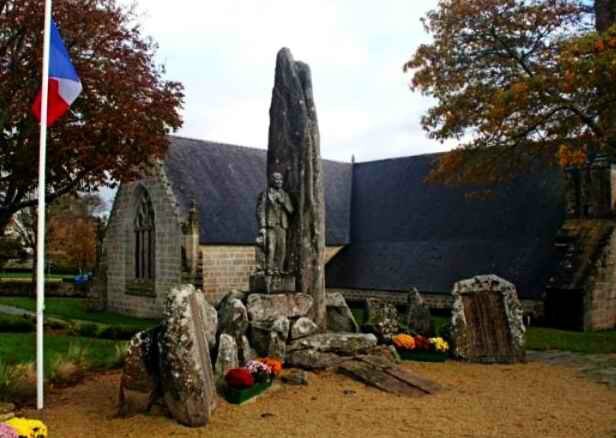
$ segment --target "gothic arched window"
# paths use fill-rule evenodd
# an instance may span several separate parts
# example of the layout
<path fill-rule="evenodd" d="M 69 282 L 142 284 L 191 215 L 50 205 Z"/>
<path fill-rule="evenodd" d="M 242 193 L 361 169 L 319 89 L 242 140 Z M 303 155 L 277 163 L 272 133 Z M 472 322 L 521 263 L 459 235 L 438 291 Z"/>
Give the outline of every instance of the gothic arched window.
<path fill-rule="evenodd" d="M 135 279 L 154 279 L 155 269 L 155 220 L 154 211 L 148 194 L 145 190 L 141 190 L 137 203 L 136 213 L 134 221 L 135 245 Z"/>

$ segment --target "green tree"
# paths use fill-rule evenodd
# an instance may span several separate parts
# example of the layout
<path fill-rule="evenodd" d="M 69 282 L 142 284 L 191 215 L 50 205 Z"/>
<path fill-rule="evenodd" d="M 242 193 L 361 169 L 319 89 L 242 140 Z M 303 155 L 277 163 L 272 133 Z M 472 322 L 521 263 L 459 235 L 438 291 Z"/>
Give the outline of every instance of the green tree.
<path fill-rule="evenodd" d="M 614 109 L 616 98 L 616 28 L 612 27 L 616 13 L 616 0 L 597 0 L 593 6 L 587 2 L 575 0 L 441 0 L 436 9 L 429 12 L 423 21 L 426 29 L 433 37 L 433 43 L 421 45 L 403 68 L 413 72 L 411 88 L 435 99 L 437 103 L 422 118 L 423 128 L 436 140 L 458 139 L 460 147 L 443 156 L 431 175 L 432 179 L 447 182 L 470 181 L 497 181 L 527 168 L 530 161 L 540 158 L 554 161 L 555 155 L 562 165 L 577 164 L 585 160 L 588 151 L 606 150 L 612 153 L 616 152 L 616 127 Z"/>

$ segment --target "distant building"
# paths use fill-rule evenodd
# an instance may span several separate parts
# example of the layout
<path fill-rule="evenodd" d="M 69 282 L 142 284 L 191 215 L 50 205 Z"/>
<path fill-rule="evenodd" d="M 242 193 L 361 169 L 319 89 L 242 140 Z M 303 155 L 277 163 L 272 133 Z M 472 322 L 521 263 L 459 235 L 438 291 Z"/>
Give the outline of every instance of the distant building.
<path fill-rule="evenodd" d="M 381 296 L 403 304 L 407 290 L 416 286 L 434 308 L 447 308 L 450 304 L 450 291 L 455 281 L 481 274 L 496 274 L 514 283 L 527 312 L 538 317 L 543 317 L 546 293 L 554 284 L 563 261 L 558 239 L 566 222 L 565 183 L 558 168 L 516 178 L 511 183 L 496 187 L 484 197 L 468 196 L 478 188 L 426 184 L 424 180 L 439 154 L 431 154 L 361 163 L 345 163 L 323 160 L 326 209 L 326 285 L 328 289 L 342 291 L 349 300 L 362 300 L 369 296 Z M 257 229 L 255 210 L 257 196 L 266 186 L 266 151 L 176 137 L 172 137 L 168 155 L 154 175 L 121 186 L 115 198 L 104 242 L 104 261 L 107 273 L 105 291 L 107 307 L 111 310 L 143 317 L 160 316 L 165 297 L 172 286 L 187 281 L 195 282 L 213 302 L 231 289 L 248 289 L 248 279 L 255 266 L 255 240 Z M 612 287 L 602 293 L 606 315 L 593 323 L 592 311 L 581 323 L 588 328 L 616 327 L 616 281 Z M 584 285 L 582 296 L 593 296 L 594 285 Z M 612 251 L 607 239 L 595 252 Z"/>

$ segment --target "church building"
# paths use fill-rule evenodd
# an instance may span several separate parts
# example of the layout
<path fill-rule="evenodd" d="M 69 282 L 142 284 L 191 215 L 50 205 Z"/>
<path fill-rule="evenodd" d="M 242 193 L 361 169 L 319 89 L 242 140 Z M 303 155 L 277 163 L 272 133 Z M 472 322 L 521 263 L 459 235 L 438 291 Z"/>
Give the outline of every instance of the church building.
<path fill-rule="evenodd" d="M 374 295 L 405 305 L 406 293 L 415 286 L 433 308 L 448 308 L 451 303 L 450 292 L 455 281 L 482 274 L 495 274 L 513 283 L 528 315 L 546 319 L 556 326 L 591 329 L 616 328 L 616 238 L 612 219 L 611 166 L 593 165 L 594 173 L 586 176 L 553 168 L 522 176 L 492 189 L 488 197 L 468 196 L 477 187 L 452 187 L 424 182 L 439 153 L 358 163 L 346 163 L 322 160 L 326 210 L 326 288 L 342 292 L 348 301 L 361 301 Z M 256 205 L 258 194 L 266 188 L 266 150 L 189 139 L 171 136 L 167 157 L 150 177 L 121 185 L 115 198 L 103 245 L 103 271 L 106 279 L 98 282 L 108 310 L 141 317 L 159 317 L 169 289 L 185 281 L 200 287 L 212 303 L 233 289 L 248 290 L 249 275 L 255 271 Z M 601 213 L 594 203 L 593 193 L 600 193 L 607 206 Z M 603 189 L 585 190 L 591 182 L 603 181 Z"/>

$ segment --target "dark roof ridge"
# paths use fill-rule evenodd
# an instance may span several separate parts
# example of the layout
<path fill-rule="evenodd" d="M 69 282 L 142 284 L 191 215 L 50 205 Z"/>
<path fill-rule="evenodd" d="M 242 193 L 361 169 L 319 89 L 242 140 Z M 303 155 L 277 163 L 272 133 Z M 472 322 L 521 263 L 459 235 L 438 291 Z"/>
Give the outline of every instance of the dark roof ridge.
<path fill-rule="evenodd" d="M 254 146 L 250 146 L 240 145 L 228 143 L 209 140 L 201 139 L 179 135 L 169 135 L 168 137 L 182 140 L 186 140 L 194 142 L 198 142 L 236 148 L 247 149 L 253 151 L 257 151 L 267 153 L 267 148 L 262 148 Z M 348 161 L 343 161 L 324 158 L 322 157 L 322 161 L 344 164 L 353 164 Z M 173 147 L 177 147 L 176 143 Z"/>
<path fill-rule="evenodd" d="M 449 151 L 444 151 L 440 152 L 431 152 L 414 155 L 409 155 L 393 157 L 386 158 L 374 160 L 355 162 L 354 165 L 362 165 L 369 164 L 378 163 L 396 160 L 409 159 L 421 158 L 434 157 L 444 154 Z"/>
<path fill-rule="evenodd" d="M 254 146 L 250 146 L 240 145 L 228 143 L 209 140 L 201 139 L 179 135 L 170 135 L 167 137 L 174 138 L 184 140 L 209 144 L 213 144 L 228 147 L 240 148 L 245 149 L 249 149 L 255 151 L 267 152 L 267 148 L 261 148 Z M 174 147 L 177 147 L 177 144 L 174 144 Z"/>

